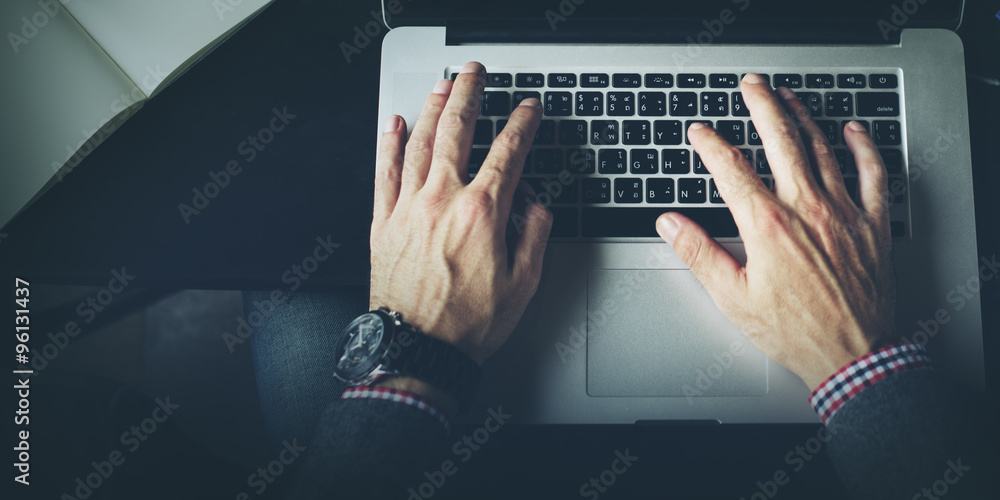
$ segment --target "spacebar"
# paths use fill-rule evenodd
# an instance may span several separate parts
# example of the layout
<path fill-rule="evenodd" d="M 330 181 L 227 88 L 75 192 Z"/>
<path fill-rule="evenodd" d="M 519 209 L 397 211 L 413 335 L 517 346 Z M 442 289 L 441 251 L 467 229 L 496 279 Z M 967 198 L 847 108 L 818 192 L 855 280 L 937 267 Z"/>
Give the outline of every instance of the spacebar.
<path fill-rule="evenodd" d="M 582 215 L 582 233 L 584 237 L 658 237 L 655 227 L 655 222 L 659 215 L 668 211 L 680 213 L 701 225 L 712 237 L 738 237 L 738 229 L 728 208 L 610 208 L 584 207 Z"/>

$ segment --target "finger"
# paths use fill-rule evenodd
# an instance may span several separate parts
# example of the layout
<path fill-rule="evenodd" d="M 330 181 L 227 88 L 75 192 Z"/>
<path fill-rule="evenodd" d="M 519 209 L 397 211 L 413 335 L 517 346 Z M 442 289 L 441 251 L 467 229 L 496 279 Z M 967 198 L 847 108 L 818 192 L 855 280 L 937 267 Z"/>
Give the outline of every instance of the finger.
<path fill-rule="evenodd" d="M 405 121 L 399 115 L 392 115 L 385 121 L 375 173 L 375 186 L 373 212 L 373 232 L 375 232 L 375 226 L 380 224 L 390 216 L 396 204 L 399 195 L 403 160 L 403 151 L 406 130 Z"/>
<path fill-rule="evenodd" d="M 438 121 L 447 101 L 452 88 L 452 81 L 444 79 L 439 81 L 428 98 L 406 143 L 403 166 L 401 193 L 413 193 L 420 189 L 426 181 L 435 145 L 435 138 Z"/>
<path fill-rule="evenodd" d="M 720 194 L 730 209 L 741 235 L 745 238 L 752 234 L 755 225 L 754 206 L 774 201 L 774 196 L 763 183 L 741 152 L 720 136 L 712 128 L 700 123 L 693 123 L 688 130 L 688 138 L 714 179 Z"/>
<path fill-rule="evenodd" d="M 741 84 L 742 95 L 764 147 L 775 183 L 775 191 L 783 201 L 791 201 L 803 195 L 819 192 L 812 175 L 807 153 L 800 136 L 797 125 L 788 115 L 780 100 L 773 93 L 769 84 L 756 74 L 748 73 L 744 78 Z"/>
<path fill-rule="evenodd" d="M 469 186 L 485 190 L 498 203 L 498 216 L 504 221 L 509 215 L 513 193 L 521 176 L 526 159 L 541 117 L 541 103 L 537 98 L 524 99 L 511 113 L 508 122 L 501 133 L 494 139 L 489 153 L 480 170 Z"/>
<path fill-rule="evenodd" d="M 883 161 L 873 141 L 863 126 L 856 121 L 851 121 L 844 129 L 844 138 L 854 157 L 858 172 L 858 182 L 859 206 L 869 219 L 877 225 L 877 229 L 884 235 L 889 235 L 889 219 L 887 193 L 888 180 Z"/>
<path fill-rule="evenodd" d="M 528 296 L 533 295 L 540 279 L 544 254 L 551 229 L 553 218 L 551 213 L 542 205 L 535 203 L 528 208 L 523 230 L 515 248 L 512 272 L 512 277 L 515 283 L 519 284 L 523 293 Z"/>
<path fill-rule="evenodd" d="M 840 168 L 833 151 L 825 134 L 812 118 L 811 114 L 804 104 L 792 90 L 783 87 L 779 89 L 779 93 L 800 125 L 800 132 L 807 150 L 810 155 L 811 164 L 815 166 L 818 177 L 824 189 L 837 204 L 842 207 L 848 206 L 849 198 Z"/>
<path fill-rule="evenodd" d="M 683 215 L 676 213 L 665 213 L 657 219 L 656 228 L 661 237 L 672 246 L 675 252 L 703 285 L 723 312 L 728 304 L 741 302 L 740 295 L 745 291 L 745 275 L 743 266 L 717 242 L 700 226 Z"/>
<path fill-rule="evenodd" d="M 486 70 L 479 62 L 470 62 L 463 66 L 456 78 L 451 94 L 438 122 L 431 168 L 428 177 L 428 183 L 464 183 L 468 176 L 468 164 L 476 122 L 480 112 L 482 95 L 485 88 Z"/>

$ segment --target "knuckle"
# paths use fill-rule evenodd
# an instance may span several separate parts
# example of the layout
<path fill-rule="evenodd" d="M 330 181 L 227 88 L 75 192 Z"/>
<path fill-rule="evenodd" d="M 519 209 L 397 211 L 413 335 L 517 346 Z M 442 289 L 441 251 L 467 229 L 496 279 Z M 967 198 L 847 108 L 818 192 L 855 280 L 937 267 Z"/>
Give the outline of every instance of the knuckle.
<path fill-rule="evenodd" d="M 414 154 L 428 152 L 432 151 L 434 142 L 431 137 L 423 136 L 418 137 L 411 137 L 405 147 L 406 154 Z"/>
<path fill-rule="evenodd" d="M 463 211 L 469 218 L 473 220 L 486 217 L 491 217 L 496 210 L 496 200 L 488 191 L 479 189 L 469 189 L 463 196 L 461 200 Z"/>
<path fill-rule="evenodd" d="M 829 222 L 832 218 L 833 212 L 831 205 L 824 200 L 820 199 L 811 198 L 799 202 L 799 210 L 807 220 L 823 223 Z"/>
<path fill-rule="evenodd" d="M 457 109 L 451 110 L 447 110 L 442 116 L 439 123 L 439 127 L 443 129 L 460 129 L 474 126 L 478 116 L 478 108 L 467 105 L 462 105 Z"/>
<path fill-rule="evenodd" d="M 777 124 L 775 125 L 772 131 L 775 137 L 789 139 L 799 139 L 799 134 L 797 126 L 791 120 L 782 120 Z"/>
<path fill-rule="evenodd" d="M 739 164 L 743 161 L 745 161 L 745 158 L 741 152 L 734 147 L 725 147 L 725 149 L 719 153 L 720 159 L 724 161 L 729 164 Z"/>
<path fill-rule="evenodd" d="M 787 213 L 781 208 L 770 205 L 766 205 L 758 209 L 755 219 L 759 229 L 766 235 L 774 235 L 788 231 L 789 223 L 789 218 Z"/>
<path fill-rule="evenodd" d="M 814 154 L 817 158 L 828 157 L 834 157 L 834 153 L 833 149 L 826 140 L 825 137 L 814 137 L 811 142 L 811 147 Z"/>
<path fill-rule="evenodd" d="M 507 129 L 496 137 L 493 142 L 493 147 L 498 147 L 504 149 L 515 151 L 520 149 L 525 146 L 526 140 L 523 133 L 517 132 Z"/>

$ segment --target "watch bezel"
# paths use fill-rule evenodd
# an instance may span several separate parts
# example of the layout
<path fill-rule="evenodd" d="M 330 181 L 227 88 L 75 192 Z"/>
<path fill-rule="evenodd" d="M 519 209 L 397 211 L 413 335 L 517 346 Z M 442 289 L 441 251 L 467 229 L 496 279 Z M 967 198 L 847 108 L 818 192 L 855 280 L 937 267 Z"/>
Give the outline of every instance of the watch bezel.
<path fill-rule="evenodd" d="M 385 368 L 386 362 L 385 358 L 394 339 L 397 334 L 397 325 L 395 319 L 382 311 L 374 310 L 356 317 L 344 330 L 334 349 L 334 358 L 339 360 L 347 346 L 349 339 L 348 331 L 367 316 L 373 316 L 378 318 L 382 321 L 383 331 L 378 350 L 367 359 L 374 359 L 370 369 L 356 374 L 346 373 L 338 367 L 339 363 L 334 368 L 334 376 L 338 379 L 354 386 L 367 385 L 386 372 Z"/>

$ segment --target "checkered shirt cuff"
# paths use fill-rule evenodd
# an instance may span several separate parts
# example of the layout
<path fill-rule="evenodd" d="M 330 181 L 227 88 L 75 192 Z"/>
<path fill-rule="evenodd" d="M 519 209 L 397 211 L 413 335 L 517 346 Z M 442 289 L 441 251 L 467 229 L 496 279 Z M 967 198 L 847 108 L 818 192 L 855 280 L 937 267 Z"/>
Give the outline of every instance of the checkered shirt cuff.
<path fill-rule="evenodd" d="M 892 374 L 900 373 L 909 370 L 931 367 L 931 361 L 923 347 L 909 343 L 904 343 L 887 346 L 859 358 L 847 365 L 831 376 L 810 395 L 810 403 L 825 425 L 841 407 L 856 395 Z"/>
<path fill-rule="evenodd" d="M 353 387 L 346 390 L 342 395 L 341 399 L 377 399 L 390 401 L 415 407 L 427 413 L 437 419 L 445 428 L 446 432 L 450 432 L 450 423 L 443 413 L 436 408 L 425 401 L 407 392 L 385 387 Z"/>

